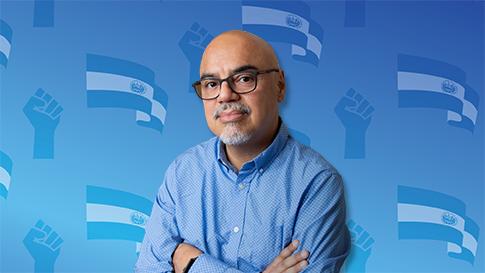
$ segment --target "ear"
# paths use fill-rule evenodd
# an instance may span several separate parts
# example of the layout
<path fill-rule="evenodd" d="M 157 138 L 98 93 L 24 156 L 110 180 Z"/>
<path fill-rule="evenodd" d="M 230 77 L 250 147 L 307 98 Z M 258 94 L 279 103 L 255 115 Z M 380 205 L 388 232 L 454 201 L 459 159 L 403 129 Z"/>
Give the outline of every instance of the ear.
<path fill-rule="evenodd" d="M 278 88 L 278 92 L 277 99 L 278 97 L 278 102 L 282 102 L 284 99 L 286 91 L 286 85 L 284 72 L 285 71 L 281 70 L 280 71 L 278 74 L 277 84 Z"/>

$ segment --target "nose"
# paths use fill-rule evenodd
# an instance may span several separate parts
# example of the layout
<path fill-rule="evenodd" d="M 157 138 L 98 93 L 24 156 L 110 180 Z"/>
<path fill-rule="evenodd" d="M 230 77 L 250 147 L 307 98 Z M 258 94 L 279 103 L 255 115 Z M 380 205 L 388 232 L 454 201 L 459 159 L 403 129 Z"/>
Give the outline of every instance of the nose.
<path fill-rule="evenodd" d="M 235 101 L 239 100 L 240 96 L 240 95 L 233 91 L 228 82 L 227 81 L 223 81 L 221 84 L 220 88 L 220 93 L 217 99 L 219 103 L 234 101 Z"/>

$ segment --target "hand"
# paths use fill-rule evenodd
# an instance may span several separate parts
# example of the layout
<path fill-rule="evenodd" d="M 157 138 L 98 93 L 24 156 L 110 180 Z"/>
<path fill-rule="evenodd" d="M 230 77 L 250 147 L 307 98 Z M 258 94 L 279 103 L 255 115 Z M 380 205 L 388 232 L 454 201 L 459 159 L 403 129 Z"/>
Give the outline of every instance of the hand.
<path fill-rule="evenodd" d="M 206 29 L 202 27 L 197 23 L 193 23 L 190 30 L 186 31 L 184 35 L 179 42 L 179 46 L 184 54 L 188 60 L 190 64 L 189 86 L 188 87 L 189 92 L 194 92 L 191 84 L 199 79 L 199 71 L 201 58 L 207 44 L 214 38 Z"/>
<path fill-rule="evenodd" d="M 191 259 L 200 255 L 204 253 L 195 247 L 189 244 L 184 243 L 180 243 L 175 250 L 173 256 L 172 260 L 174 267 L 175 273 L 182 273 L 184 269 L 190 260 Z"/>
<path fill-rule="evenodd" d="M 63 109 L 58 103 L 52 96 L 45 92 L 43 89 L 39 88 L 33 96 L 29 100 L 23 109 L 24 112 L 27 117 L 36 131 L 40 130 L 44 131 L 53 132 L 56 128 L 59 123 L 60 119 L 60 115 Z"/>
<path fill-rule="evenodd" d="M 59 123 L 60 119 L 60 115 L 63 109 L 56 100 L 42 89 L 39 88 L 33 96 L 29 100 L 23 109 L 23 111 L 31 123 L 35 130 L 34 145 L 34 158 L 48 158 L 50 159 L 54 157 L 54 136 L 55 130 Z"/>
<path fill-rule="evenodd" d="M 212 40 L 213 36 L 209 34 L 207 30 L 199 25 L 198 23 L 193 23 L 190 30 L 186 31 L 184 35 L 179 42 L 179 46 L 191 64 L 199 63 L 204 50 L 208 43 Z"/>
<path fill-rule="evenodd" d="M 340 99 L 334 110 L 338 117 L 340 119 L 346 130 L 345 158 L 365 158 L 365 134 L 367 129 L 370 124 L 374 110 L 374 109 L 367 100 L 363 98 L 363 96 L 351 88 L 347 92 L 345 96 Z"/>
<path fill-rule="evenodd" d="M 307 259 L 309 255 L 308 251 L 304 250 L 292 256 L 289 256 L 298 248 L 299 242 L 298 240 L 294 240 L 294 241 L 281 251 L 280 253 L 273 261 L 262 273 L 294 273 L 301 272 L 308 264 Z"/>
<path fill-rule="evenodd" d="M 366 264 L 369 257 L 371 253 L 372 247 L 374 243 L 374 239 L 359 225 L 358 225 L 352 220 L 348 221 L 348 226 L 351 236 L 352 246 L 350 254 L 346 261 L 345 268 L 345 272 L 366 272 Z"/>
<path fill-rule="evenodd" d="M 60 253 L 60 247 L 63 241 L 57 233 L 49 226 L 44 224 L 43 220 L 39 220 L 33 228 L 29 232 L 24 239 L 23 242 L 28 251 L 35 261 L 35 272 L 53 272 L 54 264 L 56 260 Z"/>

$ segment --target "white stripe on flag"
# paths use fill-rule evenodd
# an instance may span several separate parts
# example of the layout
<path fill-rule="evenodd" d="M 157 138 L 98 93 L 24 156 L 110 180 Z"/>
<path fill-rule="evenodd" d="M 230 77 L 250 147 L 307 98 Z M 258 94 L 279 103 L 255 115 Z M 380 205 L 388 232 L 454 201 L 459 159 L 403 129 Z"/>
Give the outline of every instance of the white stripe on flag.
<path fill-rule="evenodd" d="M 0 35 L 0 52 L 1 52 L 6 55 L 7 59 L 8 59 L 10 52 L 11 48 L 11 44 L 10 43 L 4 36 Z"/>
<path fill-rule="evenodd" d="M 465 231 L 464 233 L 463 242 L 463 247 L 464 247 L 470 250 L 473 254 L 475 256 L 476 254 L 478 243 L 474 237 L 469 233 Z"/>
<path fill-rule="evenodd" d="M 398 222 L 414 222 L 429 223 L 441 225 L 453 228 L 464 234 L 464 219 L 460 216 L 452 212 L 439 208 L 417 205 L 412 204 L 398 203 Z M 442 220 L 443 214 L 450 214 L 456 218 L 456 224 L 452 225 L 445 224 Z"/>
<path fill-rule="evenodd" d="M 458 253 L 456 254 L 462 253 L 462 247 L 468 249 L 471 253 L 472 251 L 473 256 L 476 256 L 476 254 L 478 243 L 474 237 L 470 234 L 468 232 L 464 232 L 464 235 L 462 244 L 463 246 L 458 245 L 453 243 L 448 243 L 447 250 L 449 252 Z"/>
<path fill-rule="evenodd" d="M 3 184 L 7 190 L 8 191 L 10 184 L 11 179 L 10 175 L 5 169 L 0 167 L 0 184 Z"/>
<path fill-rule="evenodd" d="M 136 226 L 144 228 L 146 221 L 148 220 L 149 216 L 141 212 L 134 210 L 126 208 L 108 205 L 100 204 L 86 203 L 86 218 L 87 222 L 103 222 L 118 223 Z M 145 220 L 144 220 L 143 224 L 132 222 L 132 215 L 135 213 L 143 216 Z"/>
<path fill-rule="evenodd" d="M 309 22 L 304 18 L 300 16 L 293 13 L 288 12 L 274 9 L 259 7 L 251 6 L 242 6 L 242 25 L 250 25 L 254 24 L 259 25 L 268 25 L 279 26 L 287 28 L 291 28 L 301 32 L 308 36 L 309 30 Z M 294 16 L 301 20 L 302 24 L 299 28 L 290 26 L 287 24 L 286 19 L 289 15 Z"/>
<path fill-rule="evenodd" d="M 398 88 L 401 92 L 410 91 L 414 91 L 418 90 L 422 91 L 439 93 L 455 97 L 462 101 L 463 105 L 463 109 L 462 114 L 468 117 L 475 123 L 477 117 L 478 111 L 474 105 L 464 99 L 465 90 L 463 86 L 456 82 L 452 80 L 445 78 L 437 76 L 426 74 L 419 73 L 398 71 Z M 453 94 L 444 92 L 442 89 L 442 85 L 444 81 L 448 81 L 454 84 L 456 88 L 456 93 Z"/>
<path fill-rule="evenodd" d="M 153 87 L 145 82 L 141 80 L 130 77 L 114 74 L 108 73 L 87 71 L 86 76 L 87 86 L 87 90 L 93 91 L 100 90 L 107 90 L 125 92 L 132 94 L 139 95 L 145 97 L 151 101 L 153 97 Z M 131 90 L 131 84 L 133 81 L 137 81 L 143 84 L 145 88 L 145 93 L 143 94 L 136 93 Z"/>
<path fill-rule="evenodd" d="M 158 118 L 163 123 L 165 122 L 166 110 L 163 105 L 153 99 L 154 94 L 153 87 L 145 82 L 134 78 L 115 74 L 108 73 L 87 71 L 86 76 L 87 90 L 94 91 L 101 90 L 99 91 L 106 90 L 124 92 L 137 95 L 142 96 L 148 99 L 152 102 L 152 108 L 150 114 Z M 131 89 L 131 84 L 133 81 L 137 81 L 142 84 L 145 88 L 145 93 L 142 94 L 133 92 Z M 150 117 L 145 113 L 141 113 L 141 114 L 137 112 L 137 120 L 149 121 Z"/>

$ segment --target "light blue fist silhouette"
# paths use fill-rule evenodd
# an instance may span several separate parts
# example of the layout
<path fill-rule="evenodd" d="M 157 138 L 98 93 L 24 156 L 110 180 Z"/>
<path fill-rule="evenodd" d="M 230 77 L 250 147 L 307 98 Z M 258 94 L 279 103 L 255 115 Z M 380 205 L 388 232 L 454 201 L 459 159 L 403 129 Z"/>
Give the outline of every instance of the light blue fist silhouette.
<path fill-rule="evenodd" d="M 205 48 L 208 44 L 213 38 L 213 36 L 209 34 L 207 30 L 199 25 L 198 23 L 193 23 L 189 30 L 185 32 L 185 33 L 179 42 L 179 46 L 186 57 L 189 60 L 190 64 L 189 91 L 193 91 L 192 90 L 191 84 L 199 79 L 199 73 L 200 61 Z"/>
<path fill-rule="evenodd" d="M 352 272 L 366 272 L 366 264 L 369 257 L 371 253 L 372 247 L 375 241 L 361 226 L 356 224 L 353 220 L 349 220 L 348 225 L 347 223 L 351 236 L 352 246 L 350 254 L 346 261 L 345 268 L 345 272 L 349 273 Z"/>
<path fill-rule="evenodd" d="M 42 220 L 38 220 L 34 227 L 31 229 L 24 239 L 23 243 L 26 248 L 35 261 L 35 272 L 53 272 L 55 262 L 60 253 L 60 247 L 63 242 L 62 238 L 49 226 L 45 224 Z"/>
<path fill-rule="evenodd" d="M 56 100 L 42 89 L 39 88 L 33 96 L 29 100 L 24 107 L 23 111 L 34 128 L 35 132 L 34 145 L 34 158 L 54 158 L 54 133 L 60 121 L 60 115 L 63 109 Z"/>
<path fill-rule="evenodd" d="M 363 96 L 351 88 L 347 92 L 345 96 L 340 99 L 334 110 L 339 119 L 340 119 L 346 130 L 345 158 L 365 158 L 365 134 L 370 123 L 375 109 L 370 104 Z"/>

